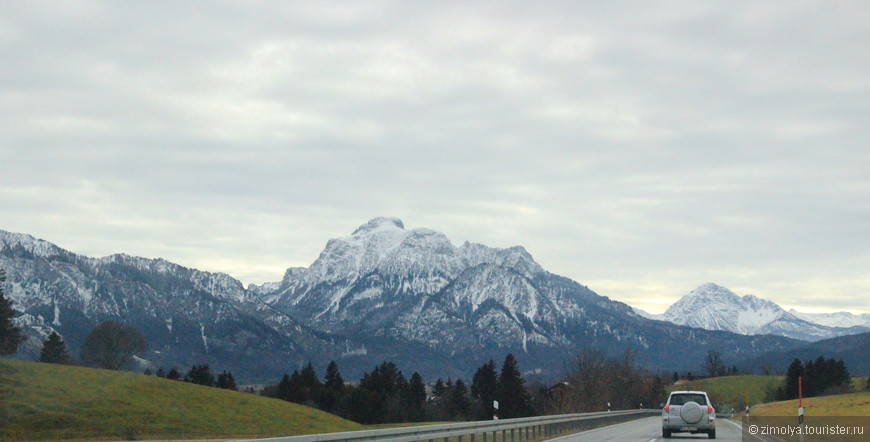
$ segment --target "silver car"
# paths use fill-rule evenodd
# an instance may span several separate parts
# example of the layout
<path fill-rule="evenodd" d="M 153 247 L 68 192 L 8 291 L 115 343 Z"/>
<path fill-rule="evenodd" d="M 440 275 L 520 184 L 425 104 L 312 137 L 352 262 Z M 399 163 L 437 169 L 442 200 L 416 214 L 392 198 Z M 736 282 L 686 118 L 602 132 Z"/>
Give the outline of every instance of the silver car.
<path fill-rule="evenodd" d="M 662 412 L 662 434 L 664 438 L 670 438 L 673 433 L 707 433 L 709 438 L 716 439 L 715 416 L 715 410 L 706 392 L 700 391 L 676 391 L 671 393 Z"/>

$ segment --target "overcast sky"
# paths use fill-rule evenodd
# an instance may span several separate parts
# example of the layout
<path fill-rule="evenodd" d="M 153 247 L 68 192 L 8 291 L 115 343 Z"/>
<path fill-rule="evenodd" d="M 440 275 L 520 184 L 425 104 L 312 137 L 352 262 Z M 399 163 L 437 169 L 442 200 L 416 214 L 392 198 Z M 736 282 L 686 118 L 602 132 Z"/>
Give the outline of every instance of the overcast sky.
<path fill-rule="evenodd" d="M 499 247 L 522 245 L 548 270 L 571 278 L 604 295 L 657 313 L 705 281 L 776 301 L 788 308 L 870 311 L 870 1 L 504 2 L 299 2 L 207 1 L 203 2 L 29 1 L 0 2 L 0 229 L 31 234 L 78 253 L 96 257 L 122 252 L 230 274 L 247 284 L 280 280 L 286 267 L 311 265 L 330 237 L 346 236 L 373 216 L 397 216 L 410 228 L 425 227 L 444 232 L 457 246 L 466 240 Z"/>

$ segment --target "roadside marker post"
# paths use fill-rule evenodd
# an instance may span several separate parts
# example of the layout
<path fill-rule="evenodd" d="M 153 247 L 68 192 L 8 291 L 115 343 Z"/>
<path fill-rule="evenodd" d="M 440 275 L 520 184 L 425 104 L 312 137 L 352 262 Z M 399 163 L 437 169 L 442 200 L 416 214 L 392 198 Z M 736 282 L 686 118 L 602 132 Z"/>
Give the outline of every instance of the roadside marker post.
<path fill-rule="evenodd" d="M 799 376 L 798 379 L 799 400 L 798 417 L 798 422 L 801 426 L 804 422 L 804 408 L 802 404 L 802 376 Z"/>

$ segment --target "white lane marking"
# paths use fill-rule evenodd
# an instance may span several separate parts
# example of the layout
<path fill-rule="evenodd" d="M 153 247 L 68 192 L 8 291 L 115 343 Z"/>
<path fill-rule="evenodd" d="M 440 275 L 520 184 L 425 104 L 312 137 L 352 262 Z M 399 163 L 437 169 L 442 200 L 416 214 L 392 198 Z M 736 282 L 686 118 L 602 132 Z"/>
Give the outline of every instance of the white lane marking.
<path fill-rule="evenodd" d="M 725 421 L 730 423 L 735 426 L 742 432 L 742 424 L 732 421 L 734 420 L 729 419 L 725 419 Z"/>

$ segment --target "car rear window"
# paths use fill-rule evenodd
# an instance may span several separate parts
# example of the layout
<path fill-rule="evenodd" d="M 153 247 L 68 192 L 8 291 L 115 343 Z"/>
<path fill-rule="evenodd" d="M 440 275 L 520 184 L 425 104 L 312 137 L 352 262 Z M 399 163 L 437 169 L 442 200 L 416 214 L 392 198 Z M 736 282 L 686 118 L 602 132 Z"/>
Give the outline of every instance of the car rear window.
<path fill-rule="evenodd" d="M 697 403 L 700 405 L 707 405 L 706 397 L 702 394 L 695 394 L 688 393 L 684 394 L 675 394 L 671 395 L 669 405 L 683 405 L 688 402 L 692 401 Z"/>

